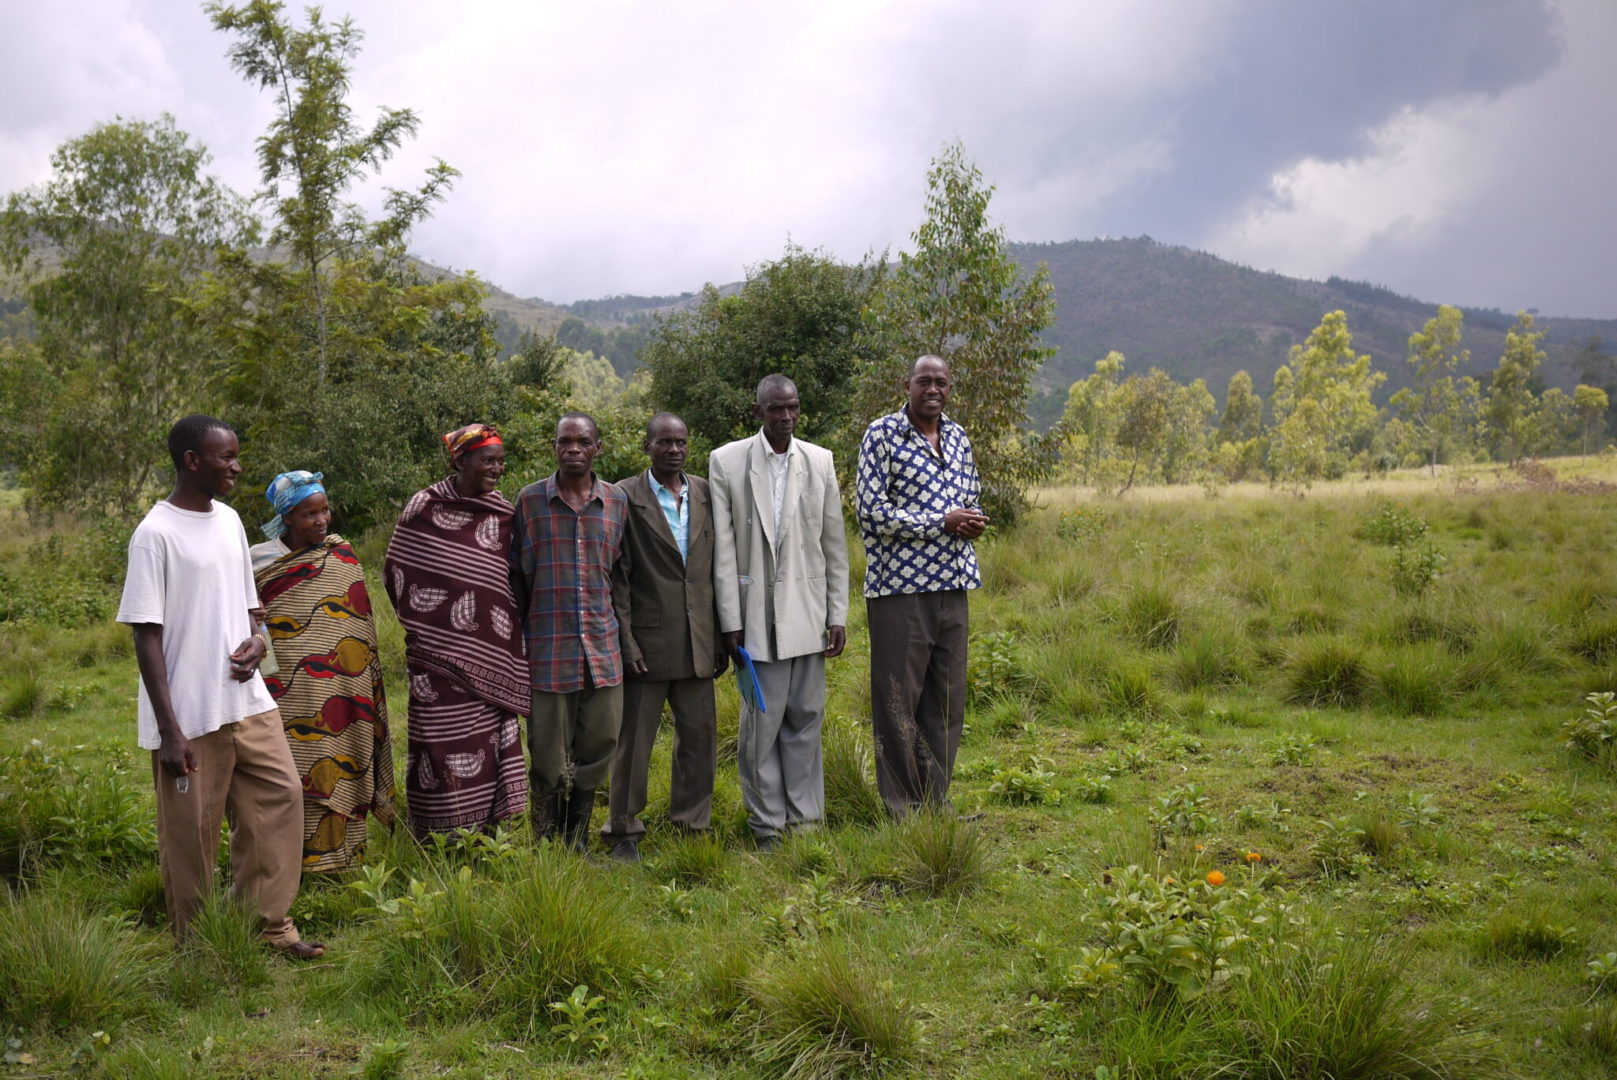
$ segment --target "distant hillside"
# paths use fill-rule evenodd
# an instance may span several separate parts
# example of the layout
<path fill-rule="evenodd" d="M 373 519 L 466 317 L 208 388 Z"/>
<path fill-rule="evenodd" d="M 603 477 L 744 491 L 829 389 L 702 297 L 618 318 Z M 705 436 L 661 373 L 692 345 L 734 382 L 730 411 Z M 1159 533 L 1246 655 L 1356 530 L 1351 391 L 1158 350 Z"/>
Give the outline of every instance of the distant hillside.
<path fill-rule="evenodd" d="M 1042 372 L 1040 383 L 1057 390 L 1092 372 L 1095 361 L 1113 349 L 1125 354 L 1128 373 L 1159 367 L 1182 381 L 1201 376 L 1220 399 L 1231 374 L 1245 368 L 1265 394 L 1273 372 L 1330 310 L 1345 309 L 1357 352 L 1371 354 L 1375 368 L 1390 374 L 1381 398 L 1407 382 L 1407 338 L 1435 314 L 1439 301 L 1415 300 L 1378 286 L 1335 278 L 1322 283 L 1249 269 L 1204 253 L 1139 239 L 1010 244 L 1011 255 L 1025 268 L 1047 264 L 1057 300 L 1057 319 L 1046 339 L 1059 350 Z M 1617 320 L 1547 318 L 1538 320 L 1549 356 L 1541 374 L 1548 385 L 1572 386 L 1577 378 L 1565 360 L 1573 348 L 1598 335 L 1610 346 L 1617 342 Z M 1464 308 L 1464 347 L 1471 350 L 1470 374 L 1483 376 L 1497 365 L 1514 312 Z"/>

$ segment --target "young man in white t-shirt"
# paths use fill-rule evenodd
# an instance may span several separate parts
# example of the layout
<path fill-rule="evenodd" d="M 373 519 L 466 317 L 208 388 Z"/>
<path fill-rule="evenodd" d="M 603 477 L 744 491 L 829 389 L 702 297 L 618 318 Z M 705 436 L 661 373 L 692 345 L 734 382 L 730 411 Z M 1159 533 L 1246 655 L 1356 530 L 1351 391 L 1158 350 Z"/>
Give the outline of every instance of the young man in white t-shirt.
<path fill-rule="evenodd" d="M 183 938 L 211 886 L 222 818 L 230 819 L 233 895 L 259 917 L 265 942 L 295 959 L 322 955 L 322 943 L 301 941 L 288 914 L 301 880 L 303 793 L 276 707 L 257 669 L 268 643 L 256 630 L 259 606 L 245 532 L 235 511 L 214 499 L 230 494 L 241 471 L 238 438 L 221 420 L 194 414 L 175 423 L 167 440 L 177 473 L 172 494 L 152 508 L 130 539 L 128 571 L 117 621 L 132 626 L 141 681 L 138 708 L 139 745 L 152 751 L 159 851 L 169 915 L 176 935 Z"/>

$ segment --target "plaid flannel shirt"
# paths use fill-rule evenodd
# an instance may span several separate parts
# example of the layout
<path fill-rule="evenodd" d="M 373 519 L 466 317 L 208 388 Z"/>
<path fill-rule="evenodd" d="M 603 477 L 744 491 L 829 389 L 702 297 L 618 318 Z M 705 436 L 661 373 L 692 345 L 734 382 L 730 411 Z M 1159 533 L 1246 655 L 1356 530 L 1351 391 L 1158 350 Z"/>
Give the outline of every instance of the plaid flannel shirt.
<path fill-rule="evenodd" d="M 619 489 L 594 477 L 588 503 L 577 513 L 562 499 L 554 474 L 525 487 L 517 497 L 512 555 L 513 575 L 519 596 L 526 592 L 524 627 L 532 690 L 556 693 L 619 685 L 623 677 L 618 611 L 613 594 L 614 568 L 622 551 L 629 502 Z"/>

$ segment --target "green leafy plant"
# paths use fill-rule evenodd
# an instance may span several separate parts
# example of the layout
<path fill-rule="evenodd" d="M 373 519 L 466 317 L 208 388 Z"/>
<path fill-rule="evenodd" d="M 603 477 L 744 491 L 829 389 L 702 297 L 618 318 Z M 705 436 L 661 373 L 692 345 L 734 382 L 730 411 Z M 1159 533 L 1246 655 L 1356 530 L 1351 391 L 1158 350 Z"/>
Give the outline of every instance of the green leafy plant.
<path fill-rule="evenodd" d="M 554 1038 L 572 1052 L 583 1051 L 598 1055 L 609 1049 L 610 1039 L 604 1030 L 605 1018 L 599 1011 L 606 1001 L 600 994 L 590 998 L 588 985 L 579 984 L 565 1000 L 550 1003 L 548 1008 L 559 1017 L 553 1028 Z"/>
<path fill-rule="evenodd" d="M 1146 818 L 1157 847 L 1164 847 L 1169 839 L 1184 836 L 1199 836 L 1211 832 L 1217 825 L 1219 819 L 1208 811 L 1209 799 L 1197 785 L 1191 784 L 1174 788 L 1166 795 L 1161 797 L 1148 809 Z"/>
<path fill-rule="evenodd" d="M 989 788 L 990 795 L 998 801 L 1013 805 L 1053 805 L 1061 802 L 1061 791 L 1057 788 L 1055 774 L 1045 759 L 1036 756 L 1029 758 L 1024 766 L 1013 766 L 994 770 Z"/>
<path fill-rule="evenodd" d="M 1586 759 L 1606 765 L 1617 765 L 1617 694 L 1607 691 L 1586 695 L 1587 707 L 1582 715 L 1564 722 L 1561 729 L 1566 747 Z"/>
<path fill-rule="evenodd" d="M 1395 546 L 1412 544 L 1424 538 L 1430 530 L 1427 522 L 1418 515 L 1399 504 L 1391 502 L 1383 502 L 1370 517 L 1361 522 L 1355 531 L 1355 535 L 1370 542 L 1387 546 Z"/>
<path fill-rule="evenodd" d="M 359 1073 L 362 1080 L 398 1080 L 402 1077 L 410 1046 L 406 1040 L 386 1039 L 369 1044 L 366 1048 Z"/>
<path fill-rule="evenodd" d="M 1395 589 L 1400 596 L 1419 598 L 1424 595 L 1439 578 L 1448 562 L 1447 556 L 1433 544 L 1418 546 L 1399 544 L 1394 547 L 1391 577 Z"/>

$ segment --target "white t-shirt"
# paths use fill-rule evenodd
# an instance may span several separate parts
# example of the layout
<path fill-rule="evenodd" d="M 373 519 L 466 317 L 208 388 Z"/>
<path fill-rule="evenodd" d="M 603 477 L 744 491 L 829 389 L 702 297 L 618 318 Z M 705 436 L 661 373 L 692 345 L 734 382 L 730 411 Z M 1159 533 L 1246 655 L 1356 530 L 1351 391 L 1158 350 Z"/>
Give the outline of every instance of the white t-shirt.
<path fill-rule="evenodd" d="M 164 501 L 157 503 L 134 532 L 129 543 L 128 570 L 117 621 L 126 624 L 156 623 L 162 625 L 162 647 L 168 678 L 170 699 L 180 731 L 189 739 L 205 735 L 229 723 L 276 708 L 258 672 L 242 683 L 231 678 L 229 655 L 254 632 L 248 612 L 260 605 L 250 567 L 247 539 L 237 513 L 217 501 L 208 512 L 187 511 Z M 139 746 L 159 750 L 161 743 L 152 706 L 143 678 L 139 688 L 138 717 Z"/>

